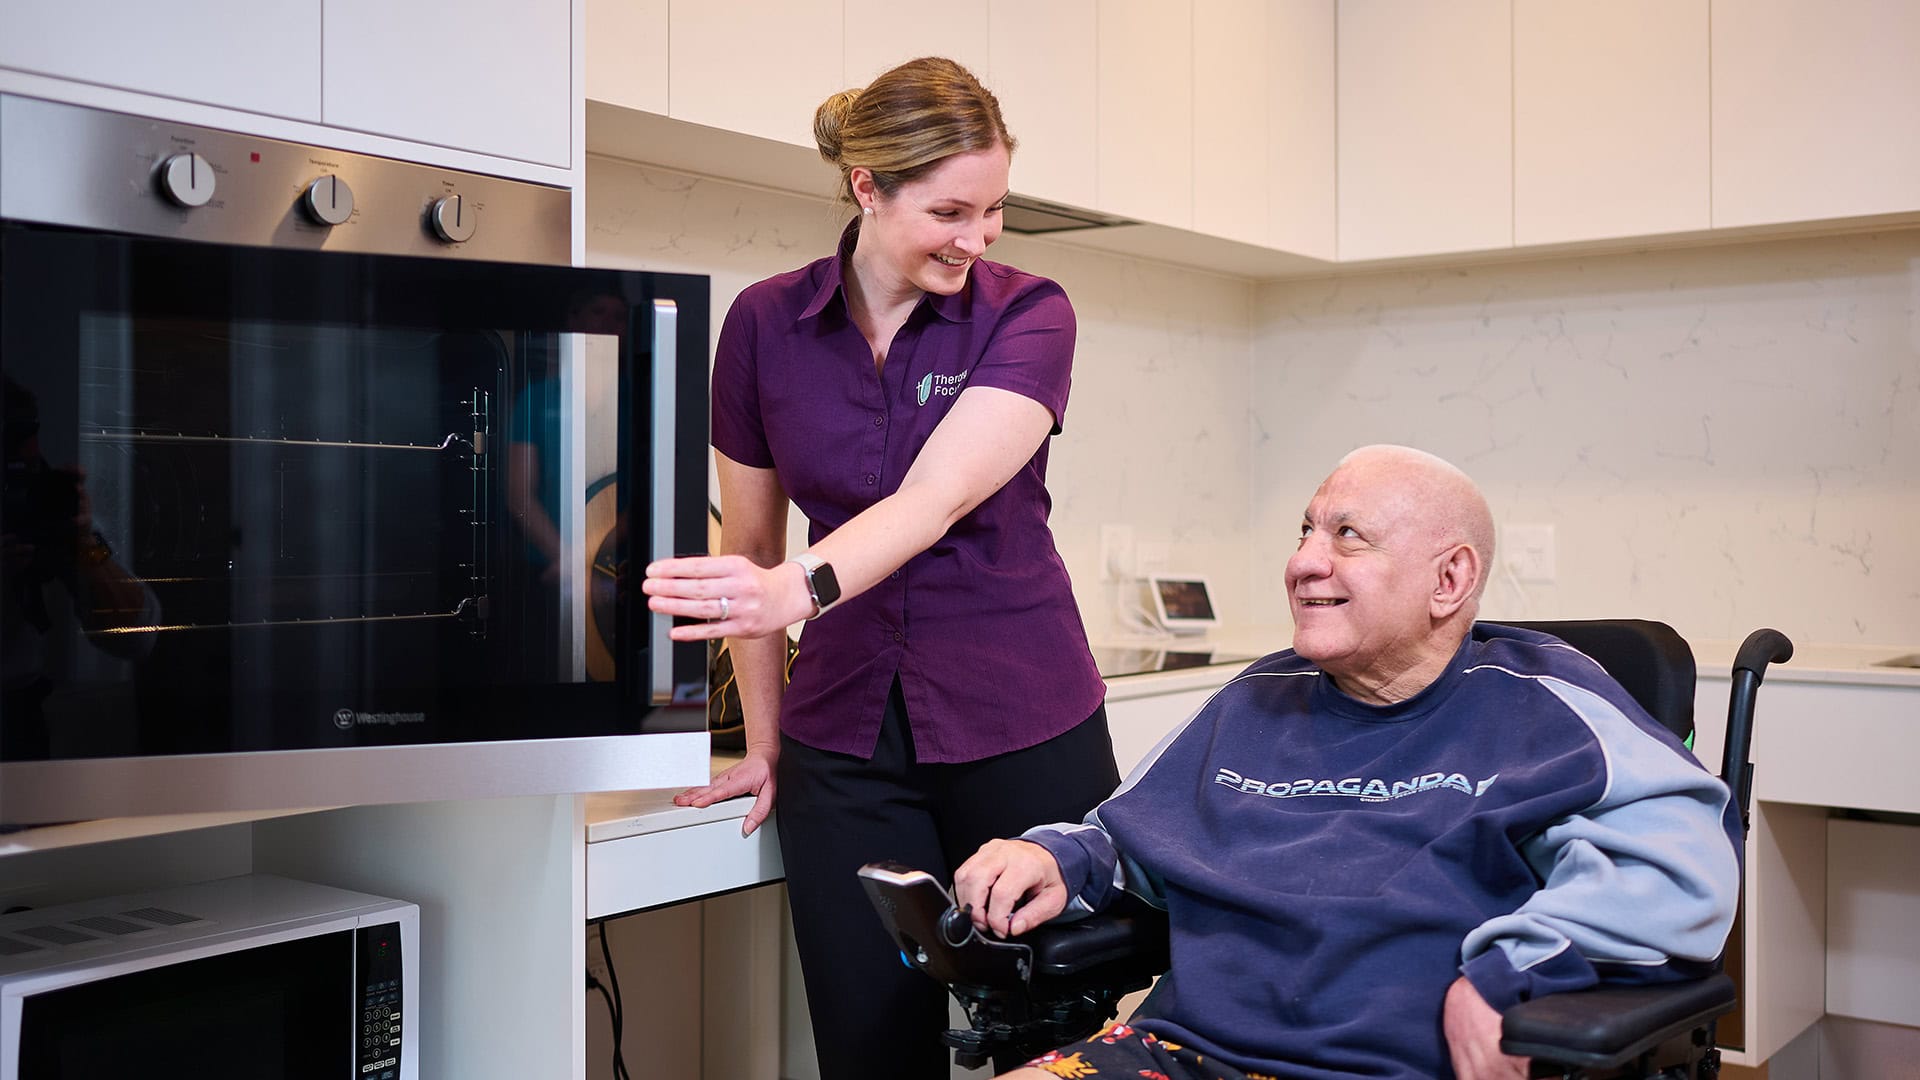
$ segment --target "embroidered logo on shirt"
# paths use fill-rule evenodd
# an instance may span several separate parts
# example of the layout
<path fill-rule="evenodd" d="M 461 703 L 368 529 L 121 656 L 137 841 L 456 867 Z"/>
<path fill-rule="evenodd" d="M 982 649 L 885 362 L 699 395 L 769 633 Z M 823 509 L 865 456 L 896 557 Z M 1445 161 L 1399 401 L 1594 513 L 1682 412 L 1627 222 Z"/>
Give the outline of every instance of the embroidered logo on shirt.
<path fill-rule="evenodd" d="M 944 375 L 928 374 L 917 385 L 917 405 L 924 406 L 933 395 L 949 397 L 957 395 L 968 378 L 969 372 L 964 371 L 956 375 Z"/>
<path fill-rule="evenodd" d="M 1497 778 L 1498 773 L 1474 783 L 1462 774 L 1435 772 L 1391 782 L 1379 778 L 1311 779 L 1265 782 L 1244 777 L 1230 769 L 1220 768 L 1213 782 L 1228 786 L 1242 792 L 1272 798 L 1287 798 L 1323 795 L 1352 797 L 1374 802 L 1387 801 L 1432 790 L 1451 789 L 1476 797 L 1482 795 Z"/>

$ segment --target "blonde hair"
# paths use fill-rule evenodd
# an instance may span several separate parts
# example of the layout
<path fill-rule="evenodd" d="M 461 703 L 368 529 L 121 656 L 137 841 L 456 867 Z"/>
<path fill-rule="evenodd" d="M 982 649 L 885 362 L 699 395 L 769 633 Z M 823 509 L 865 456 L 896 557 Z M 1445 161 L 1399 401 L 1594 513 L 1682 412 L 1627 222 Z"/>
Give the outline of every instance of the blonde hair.
<path fill-rule="evenodd" d="M 827 98 L 815 111 L 814 134 L 821 158 L 841 169 L 842 182 L 839 197 L 843 202 L 854 202 L 851 169 L 869 169 L 880 192 L 890 198 L 900 186 L 917 179 L 950 155 L 986 150 L 1001 144 L 1011 153 L 1018 144 L 1007 129 L 997 99 L 963 66 L 947 58 L 926 57 L 908 61 L 880 75 L 867 87 L 844 90 Z"/>

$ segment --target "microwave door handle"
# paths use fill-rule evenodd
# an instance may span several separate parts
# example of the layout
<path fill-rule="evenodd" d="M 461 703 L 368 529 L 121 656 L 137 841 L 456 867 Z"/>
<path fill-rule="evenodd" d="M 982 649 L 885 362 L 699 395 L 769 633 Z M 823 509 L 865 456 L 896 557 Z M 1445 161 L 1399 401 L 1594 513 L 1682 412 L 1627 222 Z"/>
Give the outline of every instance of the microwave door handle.
<path fill-rule="evenodd" d="M 675 555 L 674 535 L 677 387 L 677 305 L 671 299 L 653 301 L 652 338 L 652 451 L 650 456 L 651 526 L 650 548 L 653 559 Z M 670 635 L 672 616 L 649 613 L 649 641 L 651 704 L 657 706 L 671 702 L 673 691 L 673 656 Z"/>

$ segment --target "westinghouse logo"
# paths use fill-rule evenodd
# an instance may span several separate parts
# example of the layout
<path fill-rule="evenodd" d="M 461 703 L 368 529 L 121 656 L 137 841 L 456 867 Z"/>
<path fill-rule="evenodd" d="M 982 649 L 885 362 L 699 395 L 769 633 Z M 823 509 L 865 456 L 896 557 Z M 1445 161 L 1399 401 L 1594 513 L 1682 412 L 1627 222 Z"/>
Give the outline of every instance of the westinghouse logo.
<path fill-rule="evenodd" d="M 332 718 L 335 726 L 343 730 L 350 729 L 356 726 L 392 726 L 423 723 L 427 722 L 427 714 L 420 712 L 361 712 L 351 709 L 343 708 L 335 711 Z"/>

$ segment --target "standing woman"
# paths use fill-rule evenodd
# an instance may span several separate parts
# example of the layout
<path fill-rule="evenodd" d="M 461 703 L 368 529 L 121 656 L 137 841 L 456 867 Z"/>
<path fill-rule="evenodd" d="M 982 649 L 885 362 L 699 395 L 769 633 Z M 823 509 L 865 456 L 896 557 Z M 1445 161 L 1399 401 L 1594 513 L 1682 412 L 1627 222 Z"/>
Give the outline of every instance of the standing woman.
<path fill-rule="evenodd" d="M 1076 328 L 1069 300 L 1057 283 L 982 258 L 999 233 L 1013 145 L 995 98 L 961 65 L 925 57 L 830 98 L 815 113 L 820 154 L 840 169 L 854 214 L 835 254 L 744 289 L 725 318 L 714 363 L 712 429 L 723 514 L 721 555 L 654 562 L 645 585 L 652 611 L 712 621 L 674 629 L 677 640 L 729 637 L 749 735 L 745 760 L 675 800 L 695 807 L 752 792 L 748 833 L 778 804 L 781 851 L 823 1078 L 945 1076 L 945 994 L 936 983 L 903 966 L 856 882 L 860 864 L 888 858 L 949 875 L 978 845 L 1039 823 L 1079 819 L 1118 785 L 1097 671 L 1047 520 L 1052 502 L 1044 486 L 1049 437 L 1062 429 Z M 789 497 L 809 518 L 809 549 L 790 558 L 784 545 Z M 783 687 L 784 627 L 810 618 L 790 684 Z"/>

